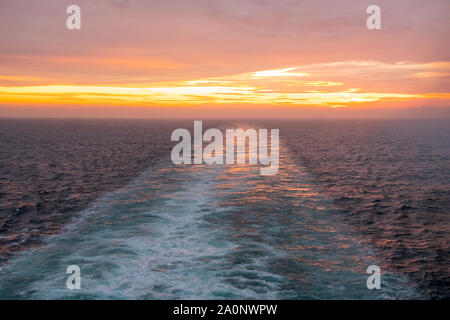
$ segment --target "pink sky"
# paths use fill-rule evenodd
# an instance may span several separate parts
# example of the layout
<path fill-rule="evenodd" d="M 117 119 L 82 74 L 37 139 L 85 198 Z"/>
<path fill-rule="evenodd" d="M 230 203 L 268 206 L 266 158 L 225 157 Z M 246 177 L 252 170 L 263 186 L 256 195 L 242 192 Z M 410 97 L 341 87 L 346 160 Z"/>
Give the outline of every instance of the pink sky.
<path fill-rule="evenodd" d="M 133 0 L 89 0 L 65 1 L 37 0 L 1 0 L 0 8 L 0 116 L 141 117 L 235 117 L 250 117 L 256 114 L 262 117 L 354 117 L 411 116 L 424 117 L 449 115 L 450 99 L 449 1 L 362 1 L 218 0 L 169 0 L 165 1 Z M 70 31 L 65 27 L 66 9 L 69 4 L 78 4 L 82 11 L 82 29 Z M 367 30 L 365 9 L 373 3 L 381 7 L 382 30 Z"/>

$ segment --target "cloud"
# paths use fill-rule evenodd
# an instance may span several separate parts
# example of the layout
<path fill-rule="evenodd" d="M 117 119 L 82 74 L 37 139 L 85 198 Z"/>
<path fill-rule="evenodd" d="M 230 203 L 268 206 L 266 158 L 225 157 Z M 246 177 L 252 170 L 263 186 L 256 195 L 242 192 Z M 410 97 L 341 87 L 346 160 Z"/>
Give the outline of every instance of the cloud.
<path fill-rule="evenodd" d="M 372 61 L 343 61 L 330 63 L 308 65 L 277 69 L 265 70 L 215 77 L 190 80 L 117 85 L 81 85 L 7 86 L 0 87 L 0 98 L 3 103 L 43 103 L 132 105 L 154 106 L 167 105 L 203 105 L 225 104 L 292 105 L 327 107 L 342 107 L 389 101 L 408 101 L 437 99 L 449 102 L 449 93 L 430 92 L 419 90 L 411 92 L 401 84 L 392 77 L 407 78 L 419 70 L 438 70 L 448 67 L 448 63 L 429 63 L 421 64 L 404 62 L 389 64 Z M 375 86 L 372 80 L 374 76 L 378 78 L 383 77 L 383 81 L 387 83 L 388 90 Z M 352 81 L 360 84 L 369 83 L 368 86 L 352 87 Z M 343 81 L 334 81 L 326 78 L 337 78 L 340 73 Z M 319 87 L 321 90 L 310 90 L 310 87 Z M 418 83 L 417 78 L 414 83 Z"/>

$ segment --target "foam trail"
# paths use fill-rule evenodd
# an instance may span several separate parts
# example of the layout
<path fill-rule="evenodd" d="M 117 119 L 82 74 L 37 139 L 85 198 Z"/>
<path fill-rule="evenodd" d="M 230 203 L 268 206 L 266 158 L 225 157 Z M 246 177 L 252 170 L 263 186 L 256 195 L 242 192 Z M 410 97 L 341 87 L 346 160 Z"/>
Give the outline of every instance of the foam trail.
<path fill-rule="evenodd" d="M 227 261 L 228 255 L 238 246 L 228 239 L 224 228 L 218 228 L 207 221 L 207 217 L 213 215 L 215 219 L 228 214 L 235 209 L 210 206 L 212 200 L 214 180 L 221 171 L 216 167 L 187 167 L 159 169 L 156 173 L 146 172 L 127 187 L 108 195 L 99 201 L 90 209 L 82 213 L 81 217 L 67 228 L 64 234 L 49 238 L 46 245 L 38 250 L 31 251 L 15 261 L 3 272 L 0 297 L 45 298 L 183 298 L 251 298 L 256 293 L 247 289 L 239 290 L 227 282 L 227 273 L 234 272 L 239 273 L 244 266 L 232 266 Z M 82 291 L 70 291 L 65 288 L 65 268 L 73 264 L 79 265 L 82 271 Z M 263 259 L 254 262 L 253 271 L 256 277 L 266 276 L 275 281 L 267 286 L 274 291 L 267 291 L 262 297 L 275 298 L 277 276 L 264 271 Z"/>
<path fill-rule="evenodd" d="M 252 299 L 377 298 L 410 297 L 416 293 L 403 278 L 385 272 L 383 279 L 383 290 L 373 291 L 367 289 L 365 269 L 368 265 L 377 263 L 376 254 L 361 241 L 352 235 L 332 212 L 332 203 L 319 193 L 307 174 L 299 169 L 288 157 L 289 149 L 280 150 L 281 164 L 279 173 L 271 177 L 261 176 L 257 166 L 161 166 L 152 172 L 148 171 L 127 186 L 100 199 L 59 235 L 48 238 L 46 245 L 26 253 L 0 272 L 0 298 L 61 299 L 73 298 L 94 299 Z M 65 285 L 68 276 L 65 272 L 68 265 L 81 266 L 82 290 L 68 290 Z"/>

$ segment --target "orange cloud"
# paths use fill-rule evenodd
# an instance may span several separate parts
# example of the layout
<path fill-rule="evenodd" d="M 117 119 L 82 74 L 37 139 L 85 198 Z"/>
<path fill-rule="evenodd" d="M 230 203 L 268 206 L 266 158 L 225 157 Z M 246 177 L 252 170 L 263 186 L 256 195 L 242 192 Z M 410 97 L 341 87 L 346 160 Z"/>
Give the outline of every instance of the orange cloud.
<path fill-rule="evenodd" d="M 319 64 L 243 73 L 218 77 L 178 81 L 116 85 L 61 85 L 9 86 L 0 86 L 0 104 L 58 104 L 159 106 L 164 105 L 222 105 L 229 104 L 276 105 L 297 105 L 335 108 L 389 101 L 412 101 L 434 99 L 450 102 L 449 93 L 422 90 L 411 92 L 400 79 L 415 78 L 414 85 L 420 89 L 420 79 L 427 80 L 430 76 L 424 76 L 417 78 L 417 74 L 437 73 L 444 74 L 449 67 L 450 63 L 427 63 L 423 64 L 401 63 L 389 64 L 372 61 L 346 61 L 342 62 Z M 378 87 L 378 82 L 388 82 L 389 91 L 383 90 L 383 86 Z M 320 87 L 321 90 L 310 90 L 310 87 Z M 368 85 L 354 87 L 355 83 Z M 2 76 L 6 79 L 14 76 Z"/>

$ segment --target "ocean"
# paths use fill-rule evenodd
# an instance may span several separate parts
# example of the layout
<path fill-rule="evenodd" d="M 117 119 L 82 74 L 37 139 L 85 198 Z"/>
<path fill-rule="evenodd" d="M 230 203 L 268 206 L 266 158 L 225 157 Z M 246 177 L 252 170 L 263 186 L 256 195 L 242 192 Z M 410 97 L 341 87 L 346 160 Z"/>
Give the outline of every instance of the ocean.
<path fill-rule="evenodd" d="M 450 219 L 448 208 L 450 201 L 450 120 L 272 120 L 250 121 L 224 120 L 204 121 L 204 127 L 225 128 L 256 127 L 280 129 L 280 167 L 277 175 L 261 176 L 257 165 L 174 165 L 169 155 L 175 143 L 170 140 L 171 132 L 178 127 L 192 130 L 193 121 L 142 120 L 8 119 L 0 119 L 0 299 L 439 299 L 450 298 L 450 252 L 449 243 Z M 81 290 L 68 290 L 66 267 L 77 264 L 81 270 Z M 377 264 L 381 270 L 381 290 L 368 290 L 366 268 Z"/>

